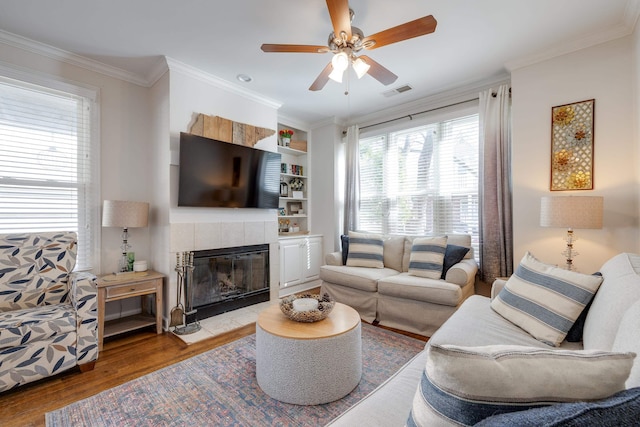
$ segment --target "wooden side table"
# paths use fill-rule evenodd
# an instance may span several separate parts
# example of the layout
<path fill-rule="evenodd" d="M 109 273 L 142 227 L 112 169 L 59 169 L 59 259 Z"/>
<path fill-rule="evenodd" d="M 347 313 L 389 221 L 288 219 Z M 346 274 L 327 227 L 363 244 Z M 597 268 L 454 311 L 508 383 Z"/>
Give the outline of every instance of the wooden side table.
<path fill-rule="evenodd" d="M 150 271 L 119 275 L 110 274 L 99 277 L 97 281 L 98 293 L 98 332 L 99 350 L 102 350 L 104 338 L 156 324 L 156 333 L 162 333 L 162 300 L 164 275 L 154 271 Z M 141 298 L 142 302 L 142 313 L 105 322 L 105 310 L 107 302 L 145 295 L 155 294 L 155 315 L 151 314 L 145 298 Z"/>

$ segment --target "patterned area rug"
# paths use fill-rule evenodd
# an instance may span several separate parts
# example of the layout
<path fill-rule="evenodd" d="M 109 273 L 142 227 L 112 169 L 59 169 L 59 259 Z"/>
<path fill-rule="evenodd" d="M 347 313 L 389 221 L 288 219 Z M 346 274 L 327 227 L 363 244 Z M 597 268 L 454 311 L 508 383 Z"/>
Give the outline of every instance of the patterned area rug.
<path fill-rule="evenodd" d="M 424 348 L 424 342 L 363 323 L 362 330 L 363 374 L 359 385 L 343 399 L 323 405 L 303 406 L 282 403 L 271 398 L 261 391 L 255 377 L 255 335 L 251 335 L 93 396 L 46 414 L 46 422 L 48 427 L 61 426 L 235 426 L 300 426 L 323 426 L 373 390 Z"/>

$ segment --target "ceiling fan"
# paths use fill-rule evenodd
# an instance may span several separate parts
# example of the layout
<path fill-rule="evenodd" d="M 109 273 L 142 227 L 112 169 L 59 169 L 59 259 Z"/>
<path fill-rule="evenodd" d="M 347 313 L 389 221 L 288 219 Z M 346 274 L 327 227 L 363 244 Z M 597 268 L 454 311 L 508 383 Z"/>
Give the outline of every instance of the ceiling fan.
<path fill-rule="evenodd" d="M 332 52 L 334 56 L 310 87 L 310 91 L 317 91 L 322 89 L 330 79 L 341 83 L 344 71 L 351 65 L 359 79 L 367 73 L 384 85 L 388 85 L 396 81 L 398 76 L 366 55 L 355 55 L 363 49 L 370 50 L 412 38 L 432 33 L 436 28 L 437 22 L 433 16 L 429 15 L 365 37 L 363 33 L 359 28 L 350 26 L 355 12 L 349 8 L 348 0 L 326 0 L 334 31 L 329 36 L 327 46 L 313 45 L 279 44 L 263 44 L 261 48 L 263 52 L 292 53 L 323 53 Z"/>

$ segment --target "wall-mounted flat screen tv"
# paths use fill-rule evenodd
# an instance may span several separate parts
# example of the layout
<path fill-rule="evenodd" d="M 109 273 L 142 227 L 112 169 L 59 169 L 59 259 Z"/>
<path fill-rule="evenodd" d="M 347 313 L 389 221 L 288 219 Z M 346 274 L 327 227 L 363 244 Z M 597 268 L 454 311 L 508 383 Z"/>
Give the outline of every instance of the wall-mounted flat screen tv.
<path fill-rule="evenodd" d="M 281 156 L 280 154 L 185 133 L 180 133 L 180 158 L 178 206 L 193 207 L 263 208 L 278 209 L 279 195 L 279 179 Z"/>

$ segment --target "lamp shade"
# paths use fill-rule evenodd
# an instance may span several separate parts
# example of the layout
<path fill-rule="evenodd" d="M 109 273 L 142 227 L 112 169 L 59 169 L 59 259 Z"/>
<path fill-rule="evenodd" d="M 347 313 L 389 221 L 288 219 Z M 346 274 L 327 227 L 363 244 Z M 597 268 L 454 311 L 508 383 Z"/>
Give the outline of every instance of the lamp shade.
<path fill-rule="evenodd" d="M 600 229 L 603 225 L 603 197 L 597 196 L 549 196 L 541 198 L 540 225 L 544 227 L 557 227 L 583 229 Z"/>
<path fill-rule="evenodd" d="M 115 200 L 105 200 L 103 204 L 103 208 L 102 227 L 118 227 L 125 228 L 146 227 L 148 223 L 149 204 L 145 202 L 123 201 Z"/>

